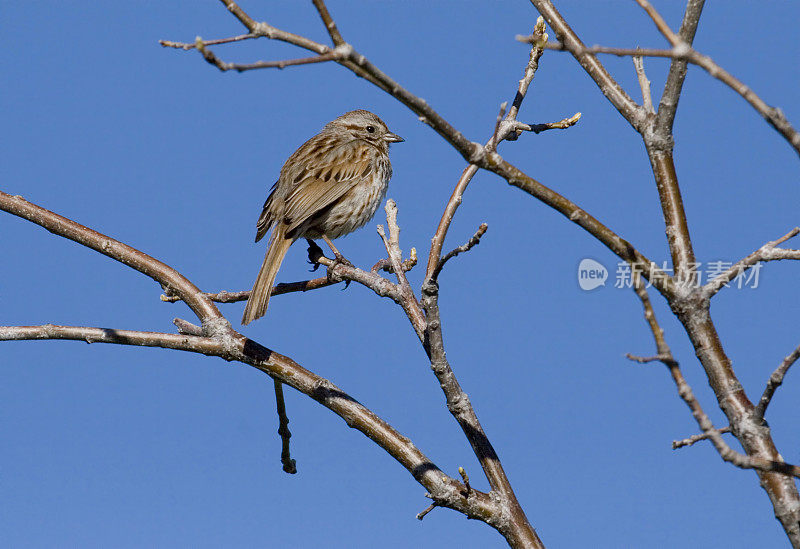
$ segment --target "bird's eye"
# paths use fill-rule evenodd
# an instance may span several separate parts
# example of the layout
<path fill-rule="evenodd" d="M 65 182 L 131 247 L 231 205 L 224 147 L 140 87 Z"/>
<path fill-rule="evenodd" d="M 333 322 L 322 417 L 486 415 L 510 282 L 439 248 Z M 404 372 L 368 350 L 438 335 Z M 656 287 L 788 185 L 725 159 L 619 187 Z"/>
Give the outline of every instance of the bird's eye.
<path fill-rule="evenodd" d="M 375 127 L 370 125 L 368 126 L 366 126 L 366 131 L 369 133 L 374 133 L 375 131 Z"/>

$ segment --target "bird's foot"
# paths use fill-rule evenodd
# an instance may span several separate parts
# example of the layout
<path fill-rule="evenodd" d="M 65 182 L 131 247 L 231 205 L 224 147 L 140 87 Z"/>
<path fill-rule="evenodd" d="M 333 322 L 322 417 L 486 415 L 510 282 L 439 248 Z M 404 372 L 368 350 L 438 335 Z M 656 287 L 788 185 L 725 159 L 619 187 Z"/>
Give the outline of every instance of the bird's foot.
<path fill-rule="evenodd" d="M 306 239 L 308 244 L 308 263 L 314 266 L 310 270 L 310 272 L 314 272 L 321 266 L 320 260 L 324 255 L 323 251 L 314 241 L 310 239 Z"/>
<path fill-rule="evenodd" d="M 325 257 L 322 249 L 311 239 L 306 239 L 308 244 L 308 263 L 314 266 L 310 270 L 310 272 L 314 272 L 321 266 L 321 258 Z M 327 276 L 330 281 L 337 277 L 332 273 L 336 266 L 340 264 L 353 267 L 353 264 L 338 252 L 335 252 L 335 258 L 332 263 L 327 269 Z M 351 280 L 344 280 L 345 284 L 343 290 L 350 286 Z"/>
<path fill-rule="evenodd" d="M 340 265 L 346 265 L 344 266 L 354 267 L 352 263 L 341 255 L 340 253 L 335 253 L 335 258 L 332 263 L 328 266 L 327 271 L 327 275 L 329 280 L 337 282 L 343 280 L 343 278 L 335 274 L 335 268 Z M 345 279 L 344 278 L 345 286 L 343 290 L 347 288 L 352 280 Z"/>
<path fill-rule="evenodd" d="M 330 268 L 334 268 L 336 266 L 340 264 L 345 265 L 350 267 L 354 267 L 353 263 L 348 260 L 340 253 L 336 252 L 334 261 Z"/>

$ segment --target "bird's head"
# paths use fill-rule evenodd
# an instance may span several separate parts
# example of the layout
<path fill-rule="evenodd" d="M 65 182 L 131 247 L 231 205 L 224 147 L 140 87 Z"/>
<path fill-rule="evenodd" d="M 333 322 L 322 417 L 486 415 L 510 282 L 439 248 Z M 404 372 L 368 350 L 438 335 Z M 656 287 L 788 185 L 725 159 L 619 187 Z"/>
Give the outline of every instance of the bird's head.
<path fill-rule="evenodd" d="M 326 131 L 347 132 L 355 140 L 362 140 L 380 147 L 387 147 L 391 143 L 404 141 L 404 139 L 390 131 L 387 126 L 377 115 L 365 110 L 356 110 L 345 113 L 324 126 Z"/>

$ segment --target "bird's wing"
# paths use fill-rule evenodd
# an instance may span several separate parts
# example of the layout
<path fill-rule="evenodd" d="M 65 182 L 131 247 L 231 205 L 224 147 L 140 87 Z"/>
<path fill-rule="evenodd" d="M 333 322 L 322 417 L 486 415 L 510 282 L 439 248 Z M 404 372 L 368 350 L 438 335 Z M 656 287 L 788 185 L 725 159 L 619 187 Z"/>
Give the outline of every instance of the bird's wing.
<path fill-rule="evenodd" d="M 285 200 L 284 220 L 288 225 L 286 233 L 289 234 L 315 215 L 331 205 L 366 177 L 370 176 L 373 169 L 374 152 L 371 147 L 365 147 L 361 142 L 351 142 L 346 144 L 327 147 L 323 146 L 307 151 L 299 150 L 295 153 L 298 157 L 292 165 L 296 166 L 291 175 L 292 184 Z M 307 154 L 299 155 L 302 151 Z"/>
<path fill-rule="evenodd" d="M 278 184 L 277 181 L 270 190 L 270 193 L 264 204 L 262 211 L 257 222 L 257 231 L 255 239 L 257 243 L 266 233 L 273 224 L 275 213 L 273 209 L 273 201 Z"/>

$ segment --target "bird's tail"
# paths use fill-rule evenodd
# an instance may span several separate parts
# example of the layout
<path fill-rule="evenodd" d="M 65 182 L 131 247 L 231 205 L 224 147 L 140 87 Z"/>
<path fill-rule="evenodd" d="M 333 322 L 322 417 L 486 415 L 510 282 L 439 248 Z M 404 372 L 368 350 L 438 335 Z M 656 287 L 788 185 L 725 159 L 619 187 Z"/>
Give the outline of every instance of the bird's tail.
<path fill-rule="evenodd" d="M 276 223 L 269 240 L 269 246 L 245 308 L 242 320 L 242 325 L 247 325 L 252 321 L 263 316 L 267 310 L 271 294 L 271 290 L 278 271 L 285 256 L 294 239 L 285 237 L 285 231 L 280 223 Z"/>

